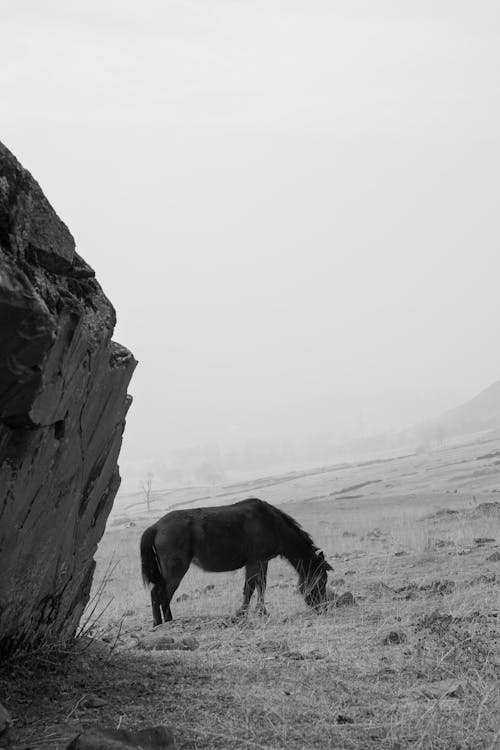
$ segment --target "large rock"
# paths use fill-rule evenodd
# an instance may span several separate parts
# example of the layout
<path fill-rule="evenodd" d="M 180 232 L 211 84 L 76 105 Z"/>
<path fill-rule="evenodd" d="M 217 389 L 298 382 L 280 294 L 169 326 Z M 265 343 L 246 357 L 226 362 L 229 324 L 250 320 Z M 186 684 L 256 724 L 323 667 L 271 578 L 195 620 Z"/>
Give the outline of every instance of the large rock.
<path fill-rule="evenodd" d="M 1 143 L 0 148 L 0 655 L 51 640 L 67 638 L 74 633 L 88 598 L 95 564 L 93 558 L 120 482 L 117 463 L 129 400 L 126 390 L 136 363 L 129 351 L 111 341 L 116 313 L 94 277 L 94 272 L 76 252 L 73 237 L 45 198 L 38 184 Z"/>

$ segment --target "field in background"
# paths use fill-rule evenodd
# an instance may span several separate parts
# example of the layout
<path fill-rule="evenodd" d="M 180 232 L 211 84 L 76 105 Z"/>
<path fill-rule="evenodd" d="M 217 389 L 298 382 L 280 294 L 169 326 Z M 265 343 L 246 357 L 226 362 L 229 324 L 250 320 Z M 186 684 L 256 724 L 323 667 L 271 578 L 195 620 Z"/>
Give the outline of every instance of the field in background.
<path fill-rule="evenodd" d="M 281 506 L 299 520 L 322 548 L 335 569 L 329 580 L 337 592 L 352 591 L 358 603 L 355 607 L 334 609 L 320 618 L 309 612 L 296 591 L 294 571 L 283 561 L 271 562 L 267 600 L 270 617 L 263 621 L 252 615 L 246 624 L 233 624 L 230 618 L 241 601 L 243 572 L 209 575 L 192 566 L 174 598 L 171 634 L 195 636 L 201 646 L 194 653 L 158 652 L 148 658 L 156 668 L 176 664 L 175 699 L 161 693 L 171 724 L 176 728 L 183 747 L 363 748 L 368 747 L 500 747 L 499 636 L 500 522 L 500 440 L 484 438 L 471 443 L 451 445 L 430 453 L 268 478 L 207 492 L 198 488 L 154 494 L 151 514 L 146 514 L 140 497 L 116 507 L 98 555 L 98 581 L 110 563 L 115 566 L 103 597 L 111 600 L 98 626 L 110 638 L 121 628 L 118 646 L 136 654 L 135 638 L 150 627 L 149 597 L 140 585 L 138 542 L 143 529 L 172 506 L 220 504 L 255 495 Z"/>
<path fill-rule="evenodd" d="M 317 749 L 488 748 L 500 748 L 500 592 L 500 438 L 483 438 L 470 443 L 450 445 L 430 453 L 256 480 L 208 493 L 203 487 L 155 494 L 149 515 L 140 498 L 123 498 L 113 512 L 98 553 L 92 613 L 83 621 L 96 641 L 88 651 L 87 672 L 71 678 L 58 700 L 68 700 L 64 729 L 56 722 L 55 734 L 95 723 L 128 726 L 165 722 L 174 728 L 179 748 L 258 748 Z M 269 617 L 262 619 L 251 613 L 247 621 L 234 622 L 231 618 L 241 601 L 243 573 L 209 574 L 192 567 L 172 600 L 173 622 L 161 630 L 178 641 L 195 637 L 197 650 L 144 651 L 137 647 L 152 634 L 149 596 L 141 584 L 138 547 L 142 530 L 172 506 L 230 502 L 253 494 L 285 508 L 308 530 L 334 567 L 329 583 L 337 593 L 353 592 L 357 606 L 333 608 L 319 617 L 310 611 L 297 593 L 295 571 L 282 560 L 271 561 L 267 599 Z M 92 662 L 93 647 L 105 648 Z"/>

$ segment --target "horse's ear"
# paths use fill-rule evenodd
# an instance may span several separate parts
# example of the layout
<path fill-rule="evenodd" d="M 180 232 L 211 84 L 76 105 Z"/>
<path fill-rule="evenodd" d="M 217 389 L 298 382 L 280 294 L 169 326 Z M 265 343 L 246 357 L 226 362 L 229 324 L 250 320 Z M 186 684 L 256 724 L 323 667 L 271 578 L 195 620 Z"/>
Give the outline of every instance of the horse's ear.
<path fill-rule="evenodd" d="M 324 564 L 324 569 L 327 571 L 333 571 L 333 568 L 325 559 Z"/>

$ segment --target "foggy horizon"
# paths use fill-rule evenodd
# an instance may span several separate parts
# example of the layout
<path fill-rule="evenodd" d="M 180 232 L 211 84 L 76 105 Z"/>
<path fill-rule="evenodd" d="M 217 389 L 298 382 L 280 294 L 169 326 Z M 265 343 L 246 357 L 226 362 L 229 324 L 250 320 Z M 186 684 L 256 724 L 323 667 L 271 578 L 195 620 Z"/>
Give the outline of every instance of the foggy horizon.
<path fill-rule="evenodd" d="M 465 402 L 500 378 L 500 354 L 496 343 L 499 315 L 498 280 L 499 62 L 499 9 L 494 2 L 421 2 L 408 9 L 395 1 L 369 2 L 170 2 L 46 3 L 0 3 L 6 31 L 0 73 L 3 96 L 2 141 L 36 178 L 118 312 L 114 339 L 131 350 L 139 363 L 129 388 L 134 400 L 127 417 L 120 467 L 139 461 L 161 461 L 188 446 L 216 445 L 226 452 L 255 441 L 304 445 L 325 435 L 325 444 L 406 428 Z"/>

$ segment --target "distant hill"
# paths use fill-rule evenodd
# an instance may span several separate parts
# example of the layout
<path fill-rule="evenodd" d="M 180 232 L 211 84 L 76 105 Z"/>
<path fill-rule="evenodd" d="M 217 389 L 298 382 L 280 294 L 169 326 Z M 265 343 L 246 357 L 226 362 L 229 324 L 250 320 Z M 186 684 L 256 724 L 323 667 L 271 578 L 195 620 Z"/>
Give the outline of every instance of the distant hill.
<path fill-rule="evenodd" d="M 500 381 L 496 381 L 470 400 L 459 406 L 445 412 L 439 417 L 416 426 L 413 431 L 422 440 L 435 440 L 439 441 L 448 438 L 488 430 L 500 428 Z"/>

